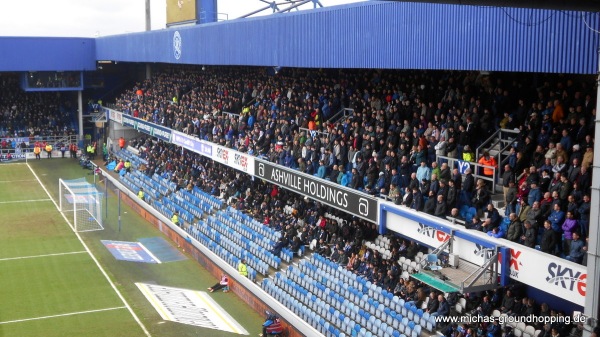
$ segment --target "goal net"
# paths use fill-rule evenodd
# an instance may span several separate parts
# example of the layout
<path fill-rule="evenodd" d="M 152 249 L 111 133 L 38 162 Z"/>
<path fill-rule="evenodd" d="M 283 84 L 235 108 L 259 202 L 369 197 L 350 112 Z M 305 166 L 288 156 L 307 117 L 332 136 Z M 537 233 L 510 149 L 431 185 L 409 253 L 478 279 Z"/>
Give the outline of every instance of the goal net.
<path fill-rule="evenodd" d="M 97 190 L 95 186 L 87 182 L 84 177 L 79 179 L 71 180 L 59 179 L 60 206 L 60 210 L 67 218 L 74 231 L 79 232 L 102 230 L 104 229 L 102 222 L 103 194 Z"/>

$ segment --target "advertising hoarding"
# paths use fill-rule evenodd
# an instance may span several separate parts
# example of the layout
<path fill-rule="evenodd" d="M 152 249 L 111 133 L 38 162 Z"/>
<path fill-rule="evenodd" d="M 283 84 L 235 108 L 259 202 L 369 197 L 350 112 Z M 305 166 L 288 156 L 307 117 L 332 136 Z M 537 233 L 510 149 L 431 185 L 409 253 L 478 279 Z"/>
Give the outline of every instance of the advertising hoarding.
<path fill-rule="evenodd" d="M 262 179 L 283 187 L 353 215 L 376 223 L 378 210 L 376 199 L 365 194 L 322 179 L 311 176 L 288 168 L 282 167 L 264 160 L 256 159 L 254 175 Z"/>

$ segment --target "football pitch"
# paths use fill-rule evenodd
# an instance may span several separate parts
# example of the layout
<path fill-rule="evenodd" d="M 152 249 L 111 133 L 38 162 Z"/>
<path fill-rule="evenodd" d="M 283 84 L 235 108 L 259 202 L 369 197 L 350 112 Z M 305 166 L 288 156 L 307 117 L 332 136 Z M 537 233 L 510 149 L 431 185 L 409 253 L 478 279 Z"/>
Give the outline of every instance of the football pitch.
<path fill-rule="evenodd" d="M 75 233 L 57 208 L 59 178 L 70 179 L 86 177 L 91 183 L 94 177 L 72 160 L 59 158 L 32 162 L 0 165 L 0 337 L 57 336 L 67 337 L 74 336 L 166 336 L 223 336 L 258 335 L 264 316 L 254 311 L 233 294 L 220 292 L 207 295 L 204 290 L 218 281 L 191 258 L 160 264 L 145 263 L 117 260 L 103 244 L 103 240 L 134 242 L 160 239 L 163 235 L 125 205 L 121 204 L 121 227 L 118 226 L 118 201 L 113 192 L 109 190 L 104 230 L 91 232 Z M 166 319 L 165 311 L 161 314 L 144 289 L 151 289 L 165 287 L 193 291 L 203 303 L 216 310 L 215 316 L 223 317 L 230 330 L 182 323 Z M 98 183 L 98 188 L 102 193 L 104 186 Z"/>

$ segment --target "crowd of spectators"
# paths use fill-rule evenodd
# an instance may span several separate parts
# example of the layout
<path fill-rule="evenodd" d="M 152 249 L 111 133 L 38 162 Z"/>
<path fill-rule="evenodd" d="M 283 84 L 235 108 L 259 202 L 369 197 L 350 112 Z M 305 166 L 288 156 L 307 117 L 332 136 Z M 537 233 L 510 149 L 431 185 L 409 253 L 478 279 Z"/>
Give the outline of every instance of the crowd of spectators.
<path fill-rule="evenodd" d="M 138 168 L 148 175 L 156 174 L 177 183 L 177 189 L 191 190 L 195 187 L 229 202 L 234 207 L 262 221 L 264 225 L 282 232 L 282 238 L 272 246 L 272 252 L 278 255 L 282 248 L 289 248 L 297 252 L 301 244 L 320 254 L 434 316 L 447 316 L 452 314 L 455 305 L 463 295 L 457 293 L 443 294 L 418 281 L 401 277 L 403 267 L 396 262 L 402 257 L 413 259 L 424 249 L 413 241 L 390 236 L 391 258 L 384 258 L 378 251 L 366 247 L 364 241 L 373 241 L 378 235 L 375 225 L 348 215 L 297 194 L 260 180 L 247 179 L 242 173 L 193 152 L 182 150 L 174 145 L 148 138 L 132 139 L 129 144 L 140 151 L 140 156 L 149 163 Z M 560 317 L 567 314 L 563 311 L 551 309 L 546 303 L 539 304 L 532 298 L 527 298 L 525 286 L 517 285 L 486 292 L 464 294 L 470 314 L 490 316 L 494 309 L 511 316 L 524 317 L 531 315 Z M 501 337 L 497 321 L 488 324 L 440 326 L 446 337 Z M 537 324 L 535 329 L 541 329 L 544 337 L 581 336 L 581 326 L 566 323 L 557 319 L 557 323 L 550 325 Z M 327 217 L 326 213 L 341 217 L 342 223 Z M 289 213 L 283 212 L 287 205 L 294 210 Z"/>
<path fill-rule="evenodd" d="M 21 89 L 18 76 L 11 74 L 1 74 L 0 79 L 0 131 L 0 138 L 6 138 L 38 136 L 53 136 L 68 135 L 76 133 L 73 127 L 76 108 L 76 100 L 72 100 L 71 93 L 41 92 L 26 92 Z M 12 143 L 8 139 L 7 143 L 10 147 Z"/>
<path fill-rule="evenodd" d="M 272 77 L 257 68 L 225 67 L 213 69 L 169 67 L 123 94 L 116 102 L 117 109 L 141 118 L 244 152 L 377 196 L 385 196 L 402 205 L 440 217 L 465 217 L 461 209 L 474 206 L 476 212 L 467 219 L 467 227 L 542 250 L 584 264 L 590 207 L 589 200 L 593 154 L 595 100 L 590 83 L 560 76 L 543 78 L 540 74 L 535 83 L 525 75 L 482 75 L 476 72 L 449 72 L 285 69 Z M 519 130 L 505 162 L 496 163 L 486 150 L 480 158 L 474 158 L 475 149 L 499 127 Z M 481 177 L 501 178 L 506 205 L 504 215 L 491 204 L 491 186 Z M 480 173 L 469 169 L 463 175 L 439 156 L 497 166 L 497 170 L 484 169 Z M 343 109 L 351 109 L 351 115 L 334 116 Z"/>

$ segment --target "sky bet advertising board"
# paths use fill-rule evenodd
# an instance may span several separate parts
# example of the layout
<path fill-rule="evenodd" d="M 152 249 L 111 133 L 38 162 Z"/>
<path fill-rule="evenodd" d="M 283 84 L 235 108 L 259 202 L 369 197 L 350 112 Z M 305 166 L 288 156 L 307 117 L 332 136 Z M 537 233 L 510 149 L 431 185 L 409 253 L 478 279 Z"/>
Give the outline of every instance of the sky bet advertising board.
<path fill-rule="evenodd" d="M 373 198 L 359 192 L 294 170 L 282 167 L 260 159 L 255 159 L 255 165 L 254 175 L 262 179 L 309 197 L 315 200 L 372 222 L 377 222 L 377 201 Z"/>
<path fill-rule="evenodd" d="M 414 213 L 422 220 L 410 219 L 412 210 L 394 205 L 390 206 L 398 210 L 401 215 L 388 211 L 383 212 L 386 228 L 405 236 L 432 247 L 439 247 L 452 236 L 447 233 L 454 229 L 455 234 L 464 231 L 488 241 L 493 245 L 503 246 L 509 248 L 511 253 L 509 265 L 511 279 L 519 281 L 556 296 L 584 307 L 586 289 L 587 271 L 585 266 L 574 263 L 504 239 L 492 239 L 481 233 L 466 230 L 461 227 L 448 224 L 441 226 L 433 226 L 424 223 L 436 223 L 440 220 L 420 212 Z M 473 242 L 455 235 L 453 245 L 453 253 L 458 254 L 460 258 L 480 266 L 493 255 L 493 251 Z M 503 261 L 501 256 L 498 261 Z"/>

